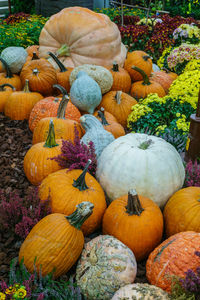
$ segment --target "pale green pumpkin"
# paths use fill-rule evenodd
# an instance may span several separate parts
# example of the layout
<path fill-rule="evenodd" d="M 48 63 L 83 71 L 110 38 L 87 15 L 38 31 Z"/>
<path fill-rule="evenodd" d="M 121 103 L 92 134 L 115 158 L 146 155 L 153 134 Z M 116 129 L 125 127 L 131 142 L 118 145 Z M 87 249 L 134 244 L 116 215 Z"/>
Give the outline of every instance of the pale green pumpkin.
<path fill-rule="evenodd" d="M 1 56 L 6 62 L 8 65 L 12 73 L 19 73 L 21 70 L 26 61 L 26 59 L 28 55 L 26 50 L 22 47 L 7 47 L 2 51 Z"/>

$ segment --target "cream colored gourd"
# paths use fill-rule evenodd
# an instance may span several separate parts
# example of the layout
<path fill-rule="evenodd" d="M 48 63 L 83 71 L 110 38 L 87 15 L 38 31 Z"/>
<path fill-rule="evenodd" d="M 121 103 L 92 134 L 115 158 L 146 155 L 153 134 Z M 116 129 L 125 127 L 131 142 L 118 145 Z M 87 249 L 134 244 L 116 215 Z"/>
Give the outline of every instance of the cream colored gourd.
<path fill-rule="evenodd" d="M 76 279 L 77 283 L 86 299 L 91 300 L 103 299 L 106 300 L 110 299 L 114 294 L 120 287 L 130 283 L 133 283 L 135 279 L 137 271 L 137 264 L 133 252 L 126 246 L 114 237 L 107 235 L 100 235 L 89 242 L 85 244 L 82 254 L 77 266 L 76 273 Z"/>
<path fill-rule="evenodd" d="M 163 207 L 171 195 L 181 188 L 184 182 L 185 174 L 185 170 L 180 155 L 172 145 L 163 139 L 145 134 L 135 133 L 130 133 L 117 139 L 105 148 L 98 160 L 96 176 L 111 201 L 125 194 L 127 194 L 130 189 L 134 189 L 142 196 L 146 196 L 155 202 L 159 207 Z"/>
<path fill-rule="evenodd" d="M 138 283 L 136 284 L 131 284 L 121 287 L 114 295 L 111 300 L 118 300 L 122 299 L 131 300 L 154 300 L 158 299 L 163 300 L 168 300 L 170 299 L 167 293 L 165 292 L 161 289 L 153 285 L 151 285 L 143 283 Z"/>
<path fill-rule="evenodd" d="M 12 73 L 16 73 L 20 72 L 25 62 L 28 55 L 26 50 L 22 47 L 7 47 L 2 51 L 1 56 L 6 62 L 8 65 Z"/>
<path fill-rule="evenodd" d="M 101 89 L 102 94 L 106 93 L 107 92 L 111 89 L 113 82 L 113 78 L 111 72 L 107 69 L 101 66 L 92 65 L 88 64 L 84 64 L 73 69 L 73 71 L 71 72 L 69 80 L 70 80 L 70 85 L 72 85 L 75 80 L 77 75 L 79 71 L 83 71 L 85 72 L 97 82 Z"/>
<path fill-rule="evenodd" d="M 81 139 L 81 140 L 84 144 L 88 145 L 91 140 L 93 142 L 95 147 L 95 151 L 97 158 L 98 159 L 104 148 L 112 142 L 113 142 L 115 138 L 114 137 L 111 133 L 105 130 L 102 124 L 95 116 L 87 114 L 84 114 L 80 119 L 81 126 L 85 129 L 86 133 L 85 134 Z"/>

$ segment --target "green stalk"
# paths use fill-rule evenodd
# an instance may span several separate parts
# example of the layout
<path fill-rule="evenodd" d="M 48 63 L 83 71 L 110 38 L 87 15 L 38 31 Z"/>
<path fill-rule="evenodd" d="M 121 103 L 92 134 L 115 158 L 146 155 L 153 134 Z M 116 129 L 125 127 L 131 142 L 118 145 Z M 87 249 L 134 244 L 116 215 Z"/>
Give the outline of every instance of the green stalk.
<path fill-rule="evenodd" d="M 39 58 L 36 53 L 37 52 L 33 52 L 33 55 L 31 60 L 38 60 Z"/>
<path fill-rule="evenodd" d="M 119 104 L 121 103 L 121 99 L 122 91 L 117 91 L 115 95 L 115 99 L 118 105 Z"/>
<path fill-rule="evenodd" d="M 55 54 L 57 57 L 64 56 L 70 56 L 70 47 L 67 45 L 65 44 L 61 46 L 62 47 L 58 49 Z"/>
<path fill-rule="evenodd" d="M 98 110 L 98 115 L 101 119 L 101 122 L 103 126 L 110 125 L 107 121 L 105 117 L 104 110 L 102 107 L 101 110 Z"/>
<path fill-rule="evenodd" d="M 112 70 L 115 72 L 118 72 L 119 71 L 119 67 L 117 63 L 118 62 L 113 62 L 113 66 Z"/>
<path fill-rule="evenodd" d="M 3 64 L 5 68 L 6 72 L 6 77 L 4 78 L 12 78 L 13 76 L 13 75 L 8 64 L 7 63 L 4 59 L 0 57 L 0 60 Z"/>
<path fill-rule="evenodd" d="M 49 125 L 49 129 L 47 138 L 45 143 L 43 147 L 52 148 L 59 145 L 56 143 L 55 136 L 55 133 L 53 121 L 51 118 Z"/>
<path fill-rule="evenodd" d="M 151 81 L 150 83 L 149 78 L 145 72 L 141 69 L 135 66 L 130 67 L 134 70 L 138 72 L 142 75 L 143 79 L 143 85 L 151 85 Z"/>
<path fill-rule="evenodd" d="M 126 208 L 126 212 L 130 215 L 135 215 L 140 216 L 141 214 L 144 210 L 141 205 L 139 198 L 135 190 L 133 189 L 131 189 L 128 193 L 128 202 Z"/>
<path fill-rule="evenodd" d="M 76 206 L 77 208 L 71 215 L 67 216 L 66 217 L 66 218 L 72 226 L 73 226 L 78 229 L 80 229 L 82 225 L 88 217 L 92 214 L 94 206 L 92 203 L 88 202 L 82 202 Z"/>
<path fill-rule="evenodd" d="M 152 59 L 152 57 L 148 55 L 144 55 L 143 58 L 146 62 L 148 59 Z"/>
<path fill-rule="evenodd" d="M 73 186 L 77 188 L 81 191 L 88 189 L 88 186 L 86 185 L 85 178 L 88 168 L 91 163 L 91 160 L 89 159 L 83 171 L 79 177 L 75 180 L 74 179 Z"/>
<path fill-rule="evenodd" d="M 25 81 L 24 89 L 23 87 L 23 92 L 30 93 L 29 86 L 29 81 L 27 78 Z"/>
<path fill-rule="evenodd" d="M 149 149 L 147 148 L 154 142 L 150 139 L 146 141 L 145 141 L 139 145 L 139 148 L 143 150 Z"/>
<path fill-rule="evenodd" d="M 51 56 L 56 63 L 60 69 L 60 72 L 64 72 L 68 71 L 66 68 L 58 58 L 58 57 L 51 52 L 47 53 Z"/>
<path fill-rule="evenodd" d="M 4 87 L 5 88 L 7 86 L 11 88 L 12 88 L 13 91 L 17 90 L 16 89 L 14 86 L 8 83 L 7 83 L 0 85 L 0 91 L 5 91 Z"/>

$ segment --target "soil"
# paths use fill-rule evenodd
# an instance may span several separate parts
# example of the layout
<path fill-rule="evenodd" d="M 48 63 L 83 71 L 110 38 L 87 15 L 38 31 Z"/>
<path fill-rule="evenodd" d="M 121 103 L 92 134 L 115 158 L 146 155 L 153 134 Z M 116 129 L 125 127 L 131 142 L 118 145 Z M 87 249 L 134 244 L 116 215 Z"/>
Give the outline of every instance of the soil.
<path fill-rule="evenodd" d="M 32 133 L 29 129 L 27 121 L 15 121 L 11 120 L 0 113 L 0 190 L 3 190 L 8 196 L 10 192 L 17 191 L 22 197 L 27 194 L 29 190 L 34 187 L 29 182 L 26 177 L 23 170 L 23 160 L 26 153 L 32 144 Z M 8 278 L 11 260 L 17 257 L 21 245 L 23 241 L 18 238 L 15 234 L 0 229 L 0 281 L 4 280 L 8 283 Z M 146 261 L 138 263 L 138 270 L 135 282 L 146 283 L 147 281 L 145 274 L 145 267 Z M 85 238 L 86 242 L 99 234 L 97 232 Z M 69 273 L 73 273 L 75 269 L 74 267 Z M 67 279 L 67 274 L 62 279 Z"/>

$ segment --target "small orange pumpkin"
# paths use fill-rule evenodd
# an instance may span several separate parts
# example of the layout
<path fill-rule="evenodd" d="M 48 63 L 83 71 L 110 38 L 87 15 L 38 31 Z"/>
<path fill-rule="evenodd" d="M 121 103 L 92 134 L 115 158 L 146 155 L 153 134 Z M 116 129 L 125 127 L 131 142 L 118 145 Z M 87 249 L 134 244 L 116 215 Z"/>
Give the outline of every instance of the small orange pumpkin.
<path fill-rule="evenodd" d="M 123 68 L 118 66 L 119 65 L 115 62 L 114 62 L 112 67 L 107 67 L 111 73 L 113 77 L 113 84 L 111 88 L 111 90 L 118 91 L 122 91 L 126 93 L 129 93 L 131 86 L 131 78 L 128 72 Z"/>
<path fill-rule="evenodd" d="M 163 88 L 164 89 L 166 94 L 167 94 L 172 83 L 174 81 L 170 75 L 164 71 L 155 71 L 157 72 L 152 72 L 150 76 L 150 78 L 151 80 L 156 82 L 160 84 Z"/>
<path fill-rule="evenodd" d="M 28 56 L 32 57 L 34 53 L 38 56 L 39 56 L 39 45 L 30 45 L 32 46 L 28 46 L 26 49 L 26 50 L 28 54 Z"/>
<path fill-rule="evenodd" d="M 7 83 L 10 84 L 15 87 L 16 90 L 19 91 L 21 90 L 22 86 L 21 80 L 19 76 L 15 74 L 12 74 L 12 73 L 8 65 L 5 60 L 0 57 L 0 60 L 4 66 L 5 70 L 5 73 L 0 73 L 0 85 Z"/>
<path fill-rule="evenodd" d="M 39 196 L 42 202 L 50 196 L 50 203 L 52 212 L 57 213 L 61 213 L 67 215 L 73 212 L 78 204 L 84 201 L 88 201 L 94 204 L 94 208 L 93 213 L 83 225 L 81 228 L 83 231 L 84 235 L 90 234 L 100 226 L 102 218 L 106 208 L 106 202 L 104 192 L 100 185 L 94 177 L 87 172 L 88 167 L 91 162 L 90 159 L 83 170 L 75 169 L 70 171 L 66 169 L 60 170 L 51 174 L 44 179 L 41 184 L 39 190 Z"/>
<path fill-rule="evenodd" d="M 4 110 L 5 103 L 12 92 L 16 90 L 12 85 L 8 84 L 4 84 L 0 85 L 0 112 L 3 112 Z M 8 89 L 9 88 L 11 89 Z"/>

